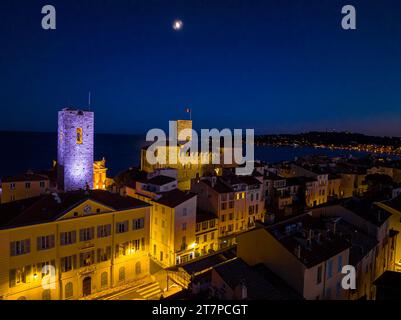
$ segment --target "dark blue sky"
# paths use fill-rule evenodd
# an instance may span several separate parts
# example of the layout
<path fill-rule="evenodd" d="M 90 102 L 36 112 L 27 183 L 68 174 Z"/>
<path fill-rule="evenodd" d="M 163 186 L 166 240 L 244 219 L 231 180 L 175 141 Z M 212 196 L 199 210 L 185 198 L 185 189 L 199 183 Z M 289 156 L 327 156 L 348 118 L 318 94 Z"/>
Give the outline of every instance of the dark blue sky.
<path fill-rule="evenodd" d="M 332 129 L 401 136 L 401 2 L 397 0 L 364 1 L 310 0 L 247 0 L 134 0 L 45 0 L 2 0 L 0 4 L 0 99 L 1 111 L 0 130 L 56 131 L 57 110 L 67 106 L 86 107 L 88 91 L 92 91 L 92 108 L 96 113 L 96 132 L 143 133 L 154 127 L 167 128 L 168 119 L 185 118 L 184 109 L 188 105 L 192 110 L 196 128 L 254 128 L 259 132 L 274 133 Z M 41 30 L 41 7 L 46 4 L 55 5 L 57 12 L 57 31 Z M 341 30 L 341 7 L 352 3 L 357 9 L 357 31 Z M 171 25 L 176 17 L 185 22 L 181 32 L 173 32 Z"/>

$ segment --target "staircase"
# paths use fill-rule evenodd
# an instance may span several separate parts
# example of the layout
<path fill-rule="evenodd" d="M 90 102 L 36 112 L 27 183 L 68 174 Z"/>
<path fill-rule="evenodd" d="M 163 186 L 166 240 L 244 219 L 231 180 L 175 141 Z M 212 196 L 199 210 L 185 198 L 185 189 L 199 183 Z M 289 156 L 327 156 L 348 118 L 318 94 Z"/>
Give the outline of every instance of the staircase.
<path fill-rule="evenodd" d="M 136 292 L 142 297 L 147 300 L 154 300 L 159 299 L 162 293 L 162 291 L 160 288 L 159 284 L 156 282 L 151 282 L 146 284 L 145 284 L 137 288 Z"/>

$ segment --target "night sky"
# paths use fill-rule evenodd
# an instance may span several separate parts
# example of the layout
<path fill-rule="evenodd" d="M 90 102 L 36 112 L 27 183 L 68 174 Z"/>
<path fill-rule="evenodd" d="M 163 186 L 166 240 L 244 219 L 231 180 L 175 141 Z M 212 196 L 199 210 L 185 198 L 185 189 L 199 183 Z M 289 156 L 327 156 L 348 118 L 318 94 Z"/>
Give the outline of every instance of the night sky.
<path fill-rule="evenodd" d="M 1 0 L 0 5 L 0 130 L 55 131 L 57 124 L 57 110 L 69 106 L 86 109 L 89 90 L 92 94 L 92 110 L 96 112 L 96 133 L 144 133 L 154 127 L 167 128 L 169 119 L 185 118 L 184 107 L 192 108 L 195 128 L 253 128 L 260 133 L 278 133 L 333 129 L 384 135 L 401 135 L 401 0 L 364 1 L 308 0 L 246 0 L 159 0 L 62 0 Z M 341 7 L 352 3 L 357 9 L 357 31 L 346 31 L 341 28 Z M 57 12 L 57 31 L 46 31 L 41 28 L 41 7 L 47 4 L 55 5 Z M 173 19 L 181 19 L 185 26 L 178 32 L 172 28 Z"/>

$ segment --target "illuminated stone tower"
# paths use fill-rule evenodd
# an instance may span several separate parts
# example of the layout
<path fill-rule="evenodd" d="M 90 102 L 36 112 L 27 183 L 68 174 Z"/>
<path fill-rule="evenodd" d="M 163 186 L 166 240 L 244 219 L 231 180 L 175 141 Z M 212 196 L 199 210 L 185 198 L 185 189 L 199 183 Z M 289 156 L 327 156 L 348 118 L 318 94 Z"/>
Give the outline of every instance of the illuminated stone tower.
<path fill-rule="evenodd" d="M 66 191 L 84 189 L 88 187 L 91 189 L 93 188 L 93 172 L 94 150 L 94 112 L 69 109 L 68 108 L 58 112 L 58 189 Z"/>

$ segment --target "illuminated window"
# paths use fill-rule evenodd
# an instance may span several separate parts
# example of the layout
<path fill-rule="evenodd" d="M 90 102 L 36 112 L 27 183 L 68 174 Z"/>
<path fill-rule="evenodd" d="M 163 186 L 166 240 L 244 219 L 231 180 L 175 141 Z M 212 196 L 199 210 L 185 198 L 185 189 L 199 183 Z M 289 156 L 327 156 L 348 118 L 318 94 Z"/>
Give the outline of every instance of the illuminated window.
<path fill-rule="evenodd" d="M 101 275 L 101 287 L 104 288 L 108 286 L 108 274 L 107 272 L 103 272 Z"/>
<path fill-rule="evenodd" d="M 67 299 L 72 297 L 73 295 L 73 284 L 72 282 L 68 282 L 65 286 L 65 298 Z"/>
<path fill-rule="evenodd" d="M 82 128 L 77 128 L 76 130 L 77 138 L 76 143 L 78 144 L 82 144 L 83 142 L 83 132 Z"/>
<path fill-rule="evenodd" d="M 121 267 L 119 270 L 119 281 L 125 281 L 125 267 Z"/>

